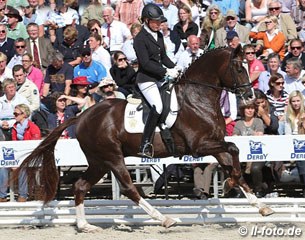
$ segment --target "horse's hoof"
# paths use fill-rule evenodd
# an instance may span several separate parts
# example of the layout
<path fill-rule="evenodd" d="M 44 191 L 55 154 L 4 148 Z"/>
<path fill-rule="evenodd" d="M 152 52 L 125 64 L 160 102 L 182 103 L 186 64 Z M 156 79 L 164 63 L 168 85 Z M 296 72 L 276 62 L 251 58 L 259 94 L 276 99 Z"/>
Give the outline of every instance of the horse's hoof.
<path fill-rule="evenodd" d="M 165 217 L 167 218 L 163 221 L 162 222 L 162 226 L 166 228 L 168 228 L 174 225 L 175 223 L 176 225 L 176 221 L 173 219 L 169 217 Z"/>
<path fill-rule="evenodd" d="M 269 207 L 263 207 L 259 209 L 259 213 L 263 216 L 268 216 L 273 214 L 275 212 Z"/>
<path fill-rule="evenodd" d="M 78 227 L 78 231 L 80 232 L 87 233 L 94 233 L 102 231 L 100 230 L 102 229 L 98 227 L 87 223 L 86 224 L 80 227 Z"/>
<path fill-rule="evenodd" d="M 231 178 L 228 178 L 224 180 L 223 185 L 223 195 L 227 194 L 233 187 L 232 181 Z"/>

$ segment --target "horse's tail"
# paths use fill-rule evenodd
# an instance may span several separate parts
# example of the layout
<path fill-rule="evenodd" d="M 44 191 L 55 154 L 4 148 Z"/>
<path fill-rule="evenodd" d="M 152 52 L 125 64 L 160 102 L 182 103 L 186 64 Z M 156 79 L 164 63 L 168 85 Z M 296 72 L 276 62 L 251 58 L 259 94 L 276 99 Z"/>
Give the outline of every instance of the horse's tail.
<path fill-rule="evenodd" d="M 30 155 L 26 158 L 18 169 L 15 176 L 18 176 L 19 171 L 24 170 L 28 173 L 28 182 L 35 183 L 35 176 L 34 172 L 38 169 L 39 177 L 42 190 L 42 194 L 44 203 L 51 201 L 55 196 L 57 189 L 59 179 L 58 172 L 56 167 L 55 162 L 54 152 L 55 146 L 63 131 L 68 127 L 74 124 L 78 121 L 78 117 L 74 117 L 67 120 L 52 131 L 33 151 Z"/>

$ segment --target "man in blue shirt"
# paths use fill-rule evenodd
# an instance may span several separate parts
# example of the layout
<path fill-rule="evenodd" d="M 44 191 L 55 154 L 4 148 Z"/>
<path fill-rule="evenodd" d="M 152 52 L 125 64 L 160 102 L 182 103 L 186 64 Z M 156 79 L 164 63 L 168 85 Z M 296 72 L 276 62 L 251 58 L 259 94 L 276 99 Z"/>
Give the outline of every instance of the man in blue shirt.
<path fill-rule="evenodd" d="M 239 11 L 240 1 L 236 0 L 213 0 L 213 4 L 214 4 L 218 5 L 219 9 L 220 9 L 222 14 L 225 15 L 226 15 L 226 14 L 229 9 L 232 9 L 236 12 L 234 13 L 239 13 Z"/>

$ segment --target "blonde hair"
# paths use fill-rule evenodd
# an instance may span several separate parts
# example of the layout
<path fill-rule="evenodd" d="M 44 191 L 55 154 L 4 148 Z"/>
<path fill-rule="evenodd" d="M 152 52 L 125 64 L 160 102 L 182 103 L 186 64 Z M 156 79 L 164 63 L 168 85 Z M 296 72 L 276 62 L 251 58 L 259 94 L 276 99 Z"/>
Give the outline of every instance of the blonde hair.
<path fill-rule="evenodd" d="M 268 19 L 275 23 L 276 27 L 277 29 L 279 25 L 278 17 L 277 19 L 277 17 L 272 15 L 273 16 L 270 15 L 266 17 L 265 20 L 266 21 Z"/>
<path fill-rule="evenodd" d="M 206 11 L 206 16 L 203 21 L 201 29 L 203 29 L 207 30 L 212 29 L 216 30 L 222 27 L 223 23 L 223 16 L 220 9 L 219 9 L 218 5 L 214 4 L 212 5 L 210 5 Z M 218 12 L 218 14 L 217 18 L 213 23 L 210 17 L 210 13 L 213 9 L 214 10 Z"/>
<path fill-rule="evenodd" d="M 27 118 L 31 115 L 31 111 L 28 105 L 24 104 L 19 104 L 15 106 L 16 107 L 14 108 L 19 110 L 26 115 L 26 119 Z"/>
<path fill-rule="evenodd" d="M 0 53 L 0 61 L 7 61 L 7 58 L 6 54 L 5 54 L 1 52 Z"/>
<path fill-rule="evenodd" d="M 17 86 L 16 81 L 14 79 L 10 78 L 5 78 L 2 84 L 4 91 L 8 85 L 13 84 L 14 84 L 15 88 Z"/>
<path fill-rule="evenodd" d="M 287 108 L 287 119 L 286 117 L 287 122 L 290 122 L 292 130 L 293 129 L 295 129 L 295 121 L 296 119 L 300 120 L 300 117 L 303 115 L 304 111 L 304 99 L 303 95 L 300 91 L 296 90 L 294 91 L 292 91 L 289 96 L 289 100 Z M 300 110 L 297 114 L 296 112 L 293 108 L 291 102 L 293 97 L 299 97 L 300 99 L 302 104 L 301 105 Z"/>
<path fill-rule="evenodd" d="M 194 21 L 192 19 L 192 14 L 191 10 L 187 5 L 183 4 L 178 10 L 178 19 L 179 17 L 180 10 L 184 10 L 185 12 L 189 14 L 188 22 L 189 21 L 190 22 Z"/>

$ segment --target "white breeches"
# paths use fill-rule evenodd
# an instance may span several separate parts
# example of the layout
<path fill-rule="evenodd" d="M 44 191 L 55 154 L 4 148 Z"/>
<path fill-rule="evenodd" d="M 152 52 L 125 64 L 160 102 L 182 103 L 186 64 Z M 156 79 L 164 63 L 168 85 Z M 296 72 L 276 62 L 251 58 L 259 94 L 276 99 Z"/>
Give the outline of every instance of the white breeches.
<path fill-rule="evenodd" d="M 151 106 L 151 107 L 155 106 L 156 112 L 160 114 L 161 114 L 163 109 L 163 105 L 159 89 L 157 85 L 157 83 L 151 82 L 146 82 L 142 83 L 138 83 L 138 86 L 144 96 Z"/>

